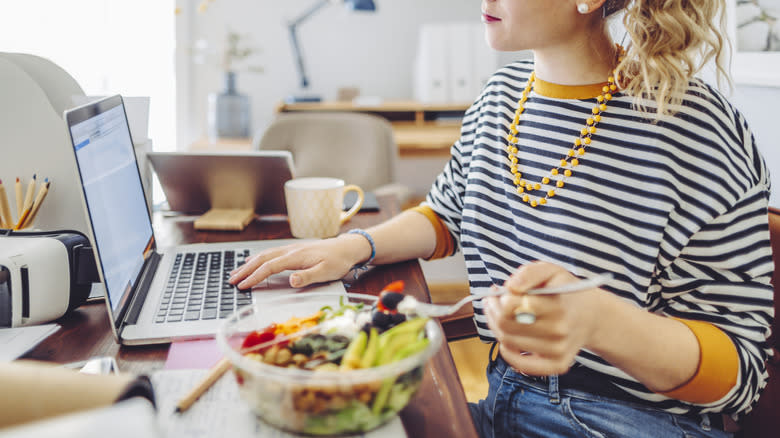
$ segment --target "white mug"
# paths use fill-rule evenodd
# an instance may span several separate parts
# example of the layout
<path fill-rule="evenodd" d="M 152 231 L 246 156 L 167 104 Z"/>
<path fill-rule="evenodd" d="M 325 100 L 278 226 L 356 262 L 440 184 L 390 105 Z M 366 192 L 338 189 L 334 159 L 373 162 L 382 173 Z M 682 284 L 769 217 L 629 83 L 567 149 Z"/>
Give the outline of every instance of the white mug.
<path fill-rule="evenodd" d="M 297 238 L 327 238 L 337 235 L 341 226 L 358 212 L 363 203 L 364 197 L 363 189 L 355 185 L 346 185 L 344 180 L 335 178 L 313 177 L 298 178 L 287 181 L 284 186 L 287 213 L 292 235 Z M 342 211 L 344 194 L 350 191 L 355 191 L 358 196 L 357 202 L 346 212 Z"/>

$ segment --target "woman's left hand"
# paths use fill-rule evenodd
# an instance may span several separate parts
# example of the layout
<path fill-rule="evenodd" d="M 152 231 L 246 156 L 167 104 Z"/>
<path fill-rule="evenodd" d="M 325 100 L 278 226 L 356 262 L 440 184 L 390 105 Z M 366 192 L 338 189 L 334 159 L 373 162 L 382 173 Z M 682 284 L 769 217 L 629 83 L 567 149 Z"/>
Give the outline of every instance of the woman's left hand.
<path fill-rule="evenodd" d="M 574 275 L 557 265 L 545 262 L 534 262 L 520 267 L 504 284 L 511 293 L 487 299 L 485 309 L 488 325 L 498 340 L 502 357 L 515 369 L 530 375 L 542 375 L 563 374 L 571 367 L 577 354 L 590 343 L 599 324 L 600 301 L 611 295 L 600 289 L 594 288 L 579 292 L 553 295 L 527 295 L 523 293 L 532 288 L 561 285 L 579 280 Z M 535 321 L 530 324 L 517 323 L 514 310 L 525 308 L 535 314 Z"/>

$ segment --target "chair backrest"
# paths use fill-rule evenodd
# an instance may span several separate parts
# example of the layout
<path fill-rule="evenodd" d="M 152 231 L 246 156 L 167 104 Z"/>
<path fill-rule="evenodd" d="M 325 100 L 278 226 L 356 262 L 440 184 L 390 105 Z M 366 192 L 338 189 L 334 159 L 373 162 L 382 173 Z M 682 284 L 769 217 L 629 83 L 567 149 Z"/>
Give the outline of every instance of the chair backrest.
<path fill-rule="evenodd" d="M 780 209 L 769 208 L 769 219 L 770 237 L 773 256 L 774 268 L 772 283 L 774 287 L 774 300 L 775 318 L 772 325 L 772 335 L 771 339 L 772 345 L 776 350 L 780 351 L 780 319 L 778 319 L 778 310 L 780 307 L 780 299 L 778 291 L 780 290 Z"/>
<path fill-rule="evenodd" d="M 395 142 L 391 125 L 386 119 L 369 114 L 346 112 L 292 112 L 279 114 L 273 122 L 260 134 L 255 136 L 255 148 L 262 150 L 287 150 L 292 152 L 295 166 L 296 177 L 315 176 L 334 177 L 344 179 L 347 184 L 356 184 L 365 190 L 374 190 L 381 186 L 395 182 L 397 170 L 398 148 Z"/>
<path fill-rule="evenodd" d="M 769 226 L 774 268 L 772 283 L 774 287 L 774 301 L 775 317 L 772 324 L 772 334 L 770 338 L 770 343 L 774 349 L 774 356 L 767 361 L 767 367 L 769 374 L 769 379 L 767 385 L 764 389 L 758 403 L 754 408 L 740 423 L 741 430 L 736 436 L 740 438 L 763 438 L 776 437 L 780 428 L 780 352 L 780 320 L 778 320 L 778 307 L 780 307 L 780 251 L 780 209 L 769 208 Z"/>

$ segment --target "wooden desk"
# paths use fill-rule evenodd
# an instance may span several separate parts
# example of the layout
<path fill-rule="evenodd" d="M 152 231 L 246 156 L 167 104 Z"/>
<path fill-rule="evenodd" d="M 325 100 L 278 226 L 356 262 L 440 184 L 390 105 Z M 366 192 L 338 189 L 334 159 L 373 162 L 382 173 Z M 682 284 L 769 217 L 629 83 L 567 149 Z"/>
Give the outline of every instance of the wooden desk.
<path fill-rule="evenodd" d="M 388 119 L 392 124 L 396 142 L 399 147 L 400 157 L 433 156 L 448 156 L 450 148 L 460 136 L 460 128 L 462 116 L 469 107 L 469 103 L 435 104 L 424 104 L 412 101 L 385 101 L 376 105 L 355 105 L 349 101 L 327 101 L 311 103 L 280 103 L 277 107 L 277 112 L 311 111 L 326 112 L 359 112 L 377 115 Z"/>
<path fill-rule="evenodd" d="M 82 360 L 95 356 L 114 356 L 123 372 L 150 373 L 163 367 L 170 344 L 137 347 L 119 346 L 114 342 L 104 303 L 86 304 L 59 321 L 62 328 L 23 357 L 27 358 L 64 363 Z M 445 344 L 431 360 L 419 392 L 400 415 L 409 437 L 477 437 L 449 348 Z M 255 221 L 244 231 L 239 233 L 221 232 L 199 232 L 194 230 L 191 219 L 164 219 L 159 215 L 155 215 L 155 233 L 161 247 L 182 243 L 250 240 L 255 239 L 291 238 L 287 221 Z M 347 291 L 374 294 L 386 284 L 395 280 L 405 280 L 406 292 L 429 302 L 428 290 L 419 264 L 416 260 L 396 264 L 377 267 L 366 273 L 349 287 Z M 379 197 L 381 211 L 374 213 L 361 213 L 348 222 L 344 228 L 367 227 L 389 218 L 400 210 L 398 204 L 392 197 Z"/>

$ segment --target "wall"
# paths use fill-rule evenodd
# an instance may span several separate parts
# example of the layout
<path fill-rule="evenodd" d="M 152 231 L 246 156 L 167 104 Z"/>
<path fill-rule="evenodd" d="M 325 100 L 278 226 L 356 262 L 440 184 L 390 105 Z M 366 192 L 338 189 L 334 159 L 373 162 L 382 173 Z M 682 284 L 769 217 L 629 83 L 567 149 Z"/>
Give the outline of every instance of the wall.
<path fill-rule="evenodd" d="M 770 172 L 772 188 L 769 204 L 774 207 L 780 208 L 780 142 L 776 134 L 778 120 L 776 103 L 780 101 L 780 87 L 764 87 L 744 85 L 737 85 L 731 97 L 732 102 L 744 115 L 753 133 L 759 149 L 763 155 Z"/>
<path fill-rule="evenodd" d="M 310 81 L 309 93 L 333 100 L 339 87 L 357 86 L 363 95 L 376 96 L 386 99 L 408 99 L 412 98 L 413 66 L 420 24 L 433 22 L 466 21 L 476 22 L 480 21 L 480 2 L 471 0 L 376 0 L 376 13 L 351 12 L 336 4 L 325 7 L 299 27 L 299 38 Z M 191 141 L 205 136 L 207 93 L 221 89 L 221 73 L 219 67 L 219 52 L 228 29 L 248 36 L 249 40 L 262 48 L 262 53 L 252 58 L 251 63 L 262 65 L 264 72 L 260 74 L 244 71 L 238 79 L 239 89 L 251 96 L 254 128 L 260 128 L 271 119 L 274 106 L 286 96 L 300 92 L 286 24 L 314 4 L 314 0 L 222 0 L 210 2 L 204 14 L 195 10 L 197 3 L 180 0 L 177 26 L 179 111 L 188 120 L 181 125 L 179 147 L 184 147 Z M 199 57 L 206 62 L 198 65 Z"/>

